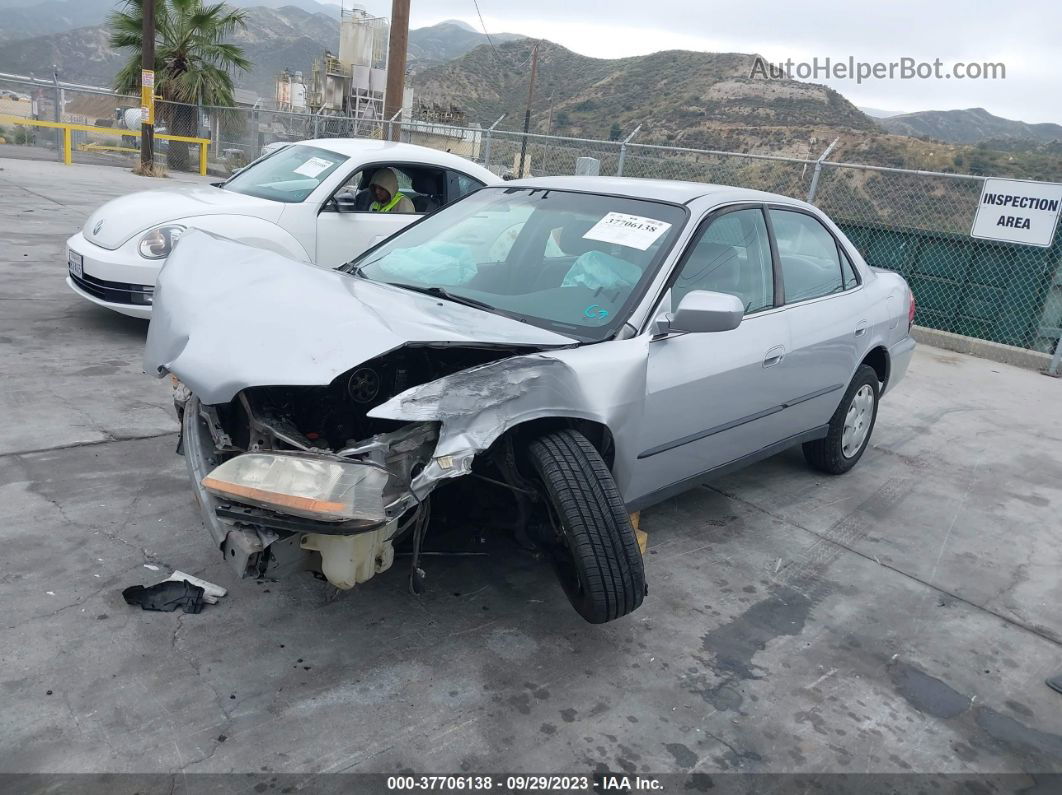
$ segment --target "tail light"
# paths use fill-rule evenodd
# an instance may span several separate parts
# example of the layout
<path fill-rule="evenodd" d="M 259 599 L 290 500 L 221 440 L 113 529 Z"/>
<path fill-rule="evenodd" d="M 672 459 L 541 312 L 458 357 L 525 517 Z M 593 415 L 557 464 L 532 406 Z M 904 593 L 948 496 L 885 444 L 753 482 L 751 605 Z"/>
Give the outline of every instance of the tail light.
<path fill-rule="evenodd" d="M 908 291 L 909 295 L 908 330 L 910 332 L 913 326 L 916 312 L 916 300 L 913 292 L 909 287 Z"/>

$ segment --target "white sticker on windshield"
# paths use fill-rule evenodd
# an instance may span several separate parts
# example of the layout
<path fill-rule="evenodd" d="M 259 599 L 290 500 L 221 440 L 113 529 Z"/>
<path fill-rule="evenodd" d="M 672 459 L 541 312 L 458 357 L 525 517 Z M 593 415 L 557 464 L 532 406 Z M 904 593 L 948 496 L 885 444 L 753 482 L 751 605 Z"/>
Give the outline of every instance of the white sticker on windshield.
<path fill-rule="evenodd" d="M 298 167 L 294 169 L 294 173 L 306 176 L 311 178 L 315 178 L 332 165 L 332 161 L 317 157 L 312 157 Z"/>
<path fill-rule="evenodd" d="M 584 239 L 596 240 L 638 249 L 643 251 L 647 249 L 671 227 L 669 223 L 650 218 L 616 212 L 610 212 L 583 235 Z"/>

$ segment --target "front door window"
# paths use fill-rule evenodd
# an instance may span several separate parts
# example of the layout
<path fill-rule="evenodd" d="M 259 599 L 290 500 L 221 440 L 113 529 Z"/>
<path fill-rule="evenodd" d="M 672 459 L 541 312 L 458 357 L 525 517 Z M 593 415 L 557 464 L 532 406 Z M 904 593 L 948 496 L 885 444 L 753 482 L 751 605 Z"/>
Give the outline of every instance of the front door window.
<path fill-rule="evenodd" d="M 735 295 L 743 302 L 746 315 L 774 306 L 773 272 L 768 232 L 762 210 L 758 208 L 749 208 L 726 213 L 713 221 L 689 251 L 672 288 L 672 308 L 677 307 L 682 298 L 691 290 L 705 290 Z"/>

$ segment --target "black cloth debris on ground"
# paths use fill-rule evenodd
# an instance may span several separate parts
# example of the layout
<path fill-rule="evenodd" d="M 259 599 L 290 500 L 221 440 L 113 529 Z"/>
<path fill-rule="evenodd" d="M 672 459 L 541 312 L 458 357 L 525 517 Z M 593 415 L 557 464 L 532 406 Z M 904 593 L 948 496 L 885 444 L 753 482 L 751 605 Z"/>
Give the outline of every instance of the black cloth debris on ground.
<path fill-rule="evenodd" d="M 139 585 L 128 587 L 121 593 L 128 604 L 141 606 L 144 610 L 170 612 L 175 611 L 179 606 L 186 613 L 200 613 L 205 605 L 204 598 L 204 588 L 183 581 L 166 581 L 147 587 Z"/>

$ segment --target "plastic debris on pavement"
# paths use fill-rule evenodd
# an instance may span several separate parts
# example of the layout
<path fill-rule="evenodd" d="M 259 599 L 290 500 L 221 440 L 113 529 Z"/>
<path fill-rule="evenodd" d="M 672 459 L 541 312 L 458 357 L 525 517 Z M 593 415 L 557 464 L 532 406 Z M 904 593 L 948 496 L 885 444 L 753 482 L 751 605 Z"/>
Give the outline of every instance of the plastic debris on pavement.
<path fill-rule="evenodd" d="M 176 569 L 167 579 L 167 581 L 184 581 L 204 589 L 204 601 L 209 604 L 217 604 L 219 599 L 227 595 L 227 590 L 223 587 L 209 582 Z"/>
<path fill-rule="evenodd" d="M 154 585 L 144 586 L 140 585 L 132 586 L 123 590 L 122 595 L 127 603 L 149 611 L 172 612 L 179 609 L 186 613 L 195 614 L 201 612 L 206 604 L 215 604 L 228 593 L 225 588 L 180 571 L 174 571 L 167 579 Z"/>

